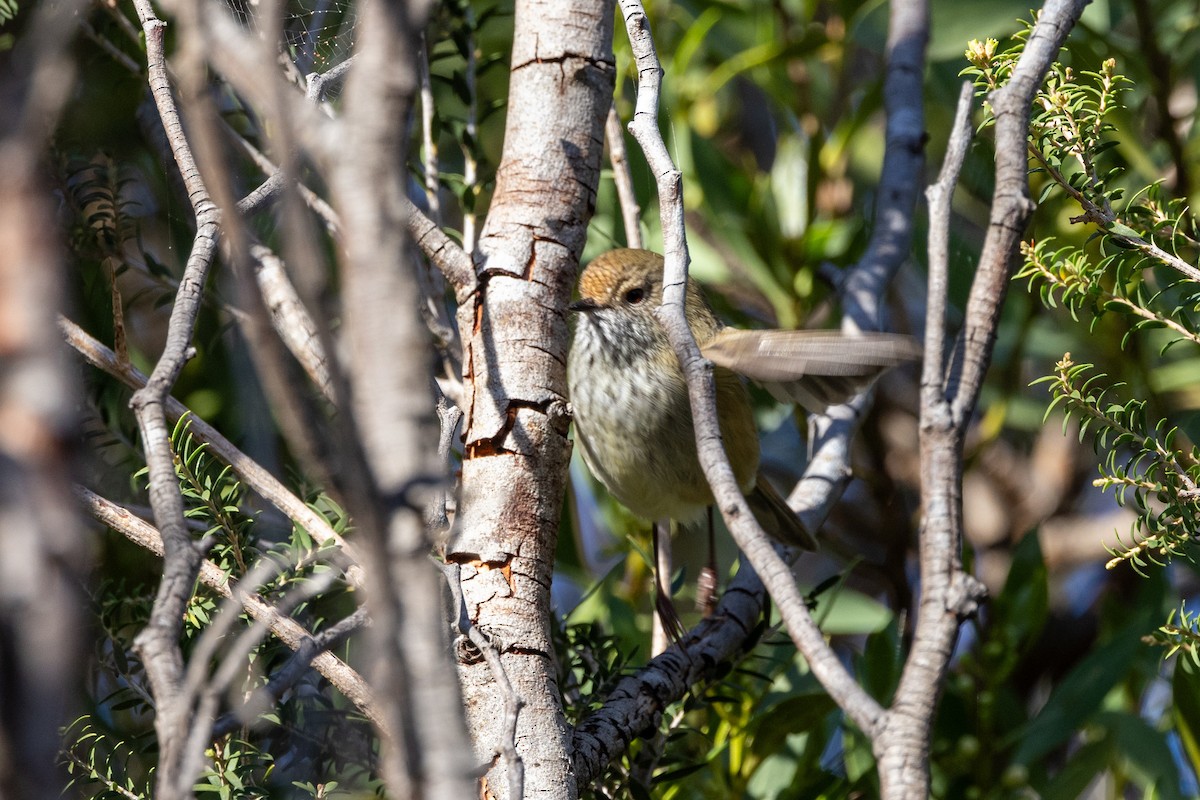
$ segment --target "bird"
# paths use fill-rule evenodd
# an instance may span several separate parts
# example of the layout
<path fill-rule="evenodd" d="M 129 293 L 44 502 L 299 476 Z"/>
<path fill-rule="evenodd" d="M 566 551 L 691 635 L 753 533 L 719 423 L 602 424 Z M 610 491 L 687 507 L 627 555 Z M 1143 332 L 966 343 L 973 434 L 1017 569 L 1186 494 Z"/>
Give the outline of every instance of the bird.
<path fill-rule="evenodd" d="M 698 522 L 715 501 L 698 459 L 687 386 L 680 364 L 654 311 L 662 302 L 664 257 L 654 252 L 637 249 L 614 249 L 594 258 L 580 275 L 579 298 L 568 307 L 577 317 L 567 365 L 568 392 L 574 419 L 575 438 L 587 466 L 612 495 L 637 516 L 654 521 L 670 518 L 686 528 Z M 744 377 L 760 383 L 778 399 L 818 412 L 855 395 L 888 368 L 920 357 L 921 349 L 912 337 L 886 333 L 843 334 L 835 331 L 741 330 L 722 324 L 697 284 L 689 279 L 686 289 L 685 316 L 702 355 L 714 364 L 717 413 L 723 443 L 738 485 L 757 520 L 768 534 L 786 545 L 816 550 L 816 540 L 761 472 L 758 436 Z"/>

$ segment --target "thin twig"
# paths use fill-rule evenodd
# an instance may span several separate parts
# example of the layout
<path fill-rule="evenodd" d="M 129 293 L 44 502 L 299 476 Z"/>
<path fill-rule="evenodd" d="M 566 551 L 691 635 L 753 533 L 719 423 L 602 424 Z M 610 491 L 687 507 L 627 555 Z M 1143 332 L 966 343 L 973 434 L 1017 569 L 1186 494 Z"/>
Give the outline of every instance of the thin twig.
<path fill-rule="evenodd" d="M 240 450 L 218 431 L 193 413 L 178 400 L 168 396 L 165 407 L 168 418 L 174 422 L 186 414 L 191 414 L 190 433 L 199 440 L 208 444 L 211 452 L 232 468 L 242 482 L 284 514 L 321 545 L 337 545 L 352 562 L 346 577 L 356 586 L 362 586 L 362 571 L 357 565 L 359 558 L 354 546 L 344 540 L 330 525 L 326 518 L 311 508 L 254 460 Z M 146 384 L 146 376 L 130 364 L 120 362 L 113 352 L 69 320 L 59 317 L 59 326 L 68 344 L 93 365 L 136 391 Z"/>
<path fill-rule="evenodd" d="M 464 161 L 464 195 L 473 198 L 469 208 L 464 208 L 462 238 L 462 249 L 468 254 L 473 254 L 477 238 L 476 226 L 478 218 L 475 200 L 479 197 L 478 174 L 478 163 L 475 153 L 478 143 L 477 119 L 478 115 L 477 80 L 477 62 L 475 38 L 476 19 L 473 6 L 469 3 L 465 5 L 464 20 L 467 30 L 467 57 L 464 69 L 464 75 L 467 91 L 467 101 L 464 144 L 462 148 Z"/>
<path fill-rule="evenodd" d="M 237 203 L 238 213 L 244 216 L 251 215 L 263 209 L 267 204 L 271 200 L 283 190 L 286 182 L 282 169 L 277 169 L 268 175 L 264 182 L 250 192 Z"/>
<path fill-rule="evenodd" d="M 351 56 L 324 73 L 311 73 L 305 77 L 308 85 L 306 98 L 315 103 L 323 101 L 326 93 L 340 82 L 345 79 L 355 60 L 355 56 Z"/>
<path fill-rule="evenodd" d="M 451 402 L 443 395 L 438 398 L 437 409 L 440 430 L 438 452 L 444 474 L 449 476 L 451 472 L 453 438 L 463 414 L 459 406 Z M 448 510 L 449 495 L 452 482 L 447 481 L 447 488 L 439 491 L 430 514 L 430 529 L 441 542 L 448 540 L 451 526 Z"/>
<path fill-rule="evenodd" d="M 75 494 L 90 514 L 100 522 L 125 536 L 131 541 L 161 557 L 164 549 L 161 535 L 155 527 L 141 520 L 124 508 L 82 487 L 76 487 Z M 382 721 L 378 717 L 368 684 L 354 669 L 328 651 L 316 653 L 311 659 L 312 666 L 361 711 L 379 725 Z M 244 609 L 253 619 L 267 621 L 273 635 L 294 651 L 298 651 L 313 640 L 313 636 L 293 620 L 279 613 L 273 605 L 254 593 L 245 593 L 240 599 Z M 211 561 L 204 560 L 197 576 L 203 584 L 224 597 L 233 597 L 227 574 Z"/>
<path fill-rule="evenodd" d="M 506 763 L 506 773 L 510 798 L 524 798 L 524 763 L 516 748 L 516 736 L 520 711 L 525 704 L 514 688 L 503 665 L 499 649 L 489 636 L 471 621 L 461 589 L 461 568 L 459 564 L 443 563 L 441 567 L 451 593 L 451 606 L 456 614 L 458 630 L 485 659 L 504 699 L 505 723 L 501 740 L 496 751 Z"/>
<path fill-rule="evenodd" d="M 87 19 L 83 18 L 79 23 L 86 36 L 98 45 L 118 64 L 139 77 L 142 73 L 141 65 L 119 48 L 111 41 L 96 30 Z"/>
<path fill-rule="evenodd" d="M 610 160 L 624 225 L 626 246 L 630 248 L 639 249 L 643 247 L 640 225 L 640 216 L 641 212 L 634 189 L 624 141 L 624 131 L 614 102 L 609 112 L 606 122 L 606 140 L 608 144 Z"/>
<path fill-rule="evenodd" d="M 157 18 L 149 0 L 134 0 L 145 33 L 149 82 L 169 144 L 186 187 L 196 220 L 196 232 L 170 316 L 164 350 L 146 384 L 134 392 L 131 404 L 139 425 L 149 473 L 149 495 L 164 545 L 163 574 L 149 620 L 135 640 L 135 648 L 142 660 L 158 705 L 155 724 L 161 750 L 155 792 L 165 800 L 186 796 L 198 769 L 198 757 L 180 736 L 188 727 L 194 698 L 178 693 L 184 660 L 179 643 L 184 612 L 203 559 L 184 524 L 182 495 L 175 471 L 164 407 L 171 388 L 193 351 L 191 341 L 207 276 L 216 254 L 219 214 L 201 179 L 174 100 L 167 72 L 164 44 L 165 23 Z"/>
<path fill-rule="evenodd" d="M 322 343 L 320 332 L 292 283 L 281 259 L 268 248 L 260 244 L 251 244 L 249 252 L 255 267 L 255 277 L 273 327 L 293 356 L 328 401 L 337 402 L 327 356 Z"/>
<path fill-rule="evenodd" d="M 630 129 L 642 148 L 658 184 L 665 259 L 663 306 L 655 312 L 670 338 L 687 379 L 696 431 L 698 455 L 728 528 L 778 604 L 789 633 L 807 659 L 813 671 L 838 704 L 861 729 L 871 737 L 884 710 L 857 684 L 828 644 L 810 614 L 787 565 L 755 520 L 738 488 L 722 442 L 716 415 L 711 365 L 701 357 L 684 316 L 684 296 L 687 277 L 687 258 L 680 172 L 674 168 L 657 125 L 657 101 L 662 71 L 655 53 L 647 19 L 639 0 L 620 0 L 640 77 L 636 110 Z"/>
<path fill-rule="evenodd" d="M 302 182 L 297 181 L 295 185 L 307 205 L 321 218 L 330 234 L 336 238 L 340 236 L 340 224 L 336 211 L 322 198 Z M 247 139 L 226 122 L 222 121 L 223 128 L 242 148 L 264 174 L 272 176 L 279 172 L 280 168 Z"/>
<path fill-rule="evenodd" d="M 421 44 L 418 59 L 420 88 L 421 126 L 423 149 L 424 183 L 426 201 L 429 211 L 429 216 L 436 225 L 441 225 L 438 146 L 433 127 L 434 116 L 433 97 L 430 72 L 428 47 L 426 35 L 422 33 L 420 39 Z"/>
<path fill-rule="evenodd" d="M 402 202 L 409 232 L 412 238 L 429 260 L 439 269 L 454 288 L 456 295 L 460 301 L 476 287 L 475 271 L 468 252 L 446 234 L 410 200 L 406 198 Z"/>
<path fill-rule="evenodd" d="M 928 251 L 927 325 L 925 339 L 925 356 L 922 379 L 922 385 L 944 387 L 947 354 L 945 348 L 946 307 L 948 292 L 949 237 L 952 214 L 952 199 L 971 140 L 972 131 L 970 113 L 973 105 L 974 89 L 970 82 L 964 82 L 959 97 L 956 114 L 941 171 L 937 181 L 926 189 L 930 223 Z"/>

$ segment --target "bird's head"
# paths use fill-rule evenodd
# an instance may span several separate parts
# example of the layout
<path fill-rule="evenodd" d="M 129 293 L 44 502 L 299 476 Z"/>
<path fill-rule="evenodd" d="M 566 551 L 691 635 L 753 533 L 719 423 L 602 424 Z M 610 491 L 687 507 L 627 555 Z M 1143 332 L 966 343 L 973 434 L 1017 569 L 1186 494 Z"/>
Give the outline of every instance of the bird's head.
<path fill-rule="evenodd" d="M 617 249 L 605 253 L 592 260 L 582 274 L 579 284 L 580 299 L 571 305 L 571 309 L 580 312 L 593 312 L 614 309 L 637 315 L 650 314 L 662 302 L 662 281 L 663 257 L 647 250 Z"/>

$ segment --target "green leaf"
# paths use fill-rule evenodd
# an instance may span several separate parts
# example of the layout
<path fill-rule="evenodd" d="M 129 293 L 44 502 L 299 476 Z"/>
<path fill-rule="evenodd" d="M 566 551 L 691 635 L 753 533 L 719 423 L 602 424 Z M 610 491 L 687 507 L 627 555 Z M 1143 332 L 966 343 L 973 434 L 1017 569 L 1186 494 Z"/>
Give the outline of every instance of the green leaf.
<path fill-rule="evenodd" d="M 1089 785 L 1095 781 L 1096 776 L 1104 772 L 1109 765 L 1109 743 L 1105 741 L 1087 743 L 1073 754 L 1070 759 L 1045 787 L 1037 793 L 1044 800 L 1076 800 L 1082 796 Z"/>
<path fill-rule="evenodd" d="M 1013 758 L 1014 763 L 1029 765 L 1064 743 L 1099 710 L 1106 695 L 1129 670 L 1131 662 L 1148 653 L 1140 636 L 1153 627 L 1148 611 L 1137 616 L 1133 622 L 1115 634 L 1108 643 L 1095 649 L 1069 673 L 1054 691 L 1038 715 L 1005 738 L 1005 745 L 1017 745 Z"/>
<path fill-rule="evenodd" d="M 887 628 L 868 637 L 862 655 L 859 660 L 859 672 L 862 684 L 870 695 L 885 705 L 889 703 L 899 680 L 902 663 L 902 654 L 900 644 L 899 623 L 894 620 Z"/>
<path fill-rule="evenodd" d="M 1176 662 L 1172 681 L 1173 701 L 1172 714 L 1184 751 L 1193 770 L 1200 775 L 1200 673 L 1190 666 L 1180 657 Z"/>
<path fill-rule="evenodd" d="M 764 758 L 783 748 L 786 738 L 792 734 L 810 731 L 818 727 L 827 715 L 835 711 L 836 705 L 826 693 L 820 692 L 794 696 L 779 702 L 756 719 L 751 742 L 751 751 Z"/>
<path fill-rule="evenodd" d="M 1166 800 L 1183 800 L 1179 789 L 1180 777 L 1164 733 L 1156 729 L 1136 714 L 1125 712 L 1104 712 L 1097 716 L 1095 723 L 1110 730 L 1121 756 L 1128 761 L 1135 781 L 1148 791 L 1142 796 L 1152 796 Z"/>
<path fill-rule="evenodd" d="M 1113 222 L 1107 229 L 1110 234 L 1125 237 L 1140 242 L 1141 240 L 1141 234 L 1132 228 L 1120 222 Z"/>

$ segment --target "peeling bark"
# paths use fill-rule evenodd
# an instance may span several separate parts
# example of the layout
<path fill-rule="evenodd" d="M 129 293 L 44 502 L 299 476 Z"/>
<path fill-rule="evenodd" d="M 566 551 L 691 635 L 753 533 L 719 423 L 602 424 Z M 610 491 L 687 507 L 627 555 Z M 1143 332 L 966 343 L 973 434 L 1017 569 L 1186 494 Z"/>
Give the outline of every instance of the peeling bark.
<path fill-rule="evenodd" d="M 523 706 L 518 718 L 516 746 L 524 765 L 526 797 L 576 797 L 571 765 L 570 732 L 562 714 L 549 629 L 549 593 L 569 457 L 565 367 L 569 339 L 566 311 L 600 176 L 605 120 L 613 93 L 612 2 L 526 0 L 517 3 L 508 119 L 495 196 L 474 258 L 478 284 L 458 310 L 464 348 L 464 453 L 459 531 L 446 556 L 461 565 L 461 586 L 467 616 L 499 649 L 504 669 Z M 508 782 L 496 753 L 504 734 L 504 701 L 491 668 L 483 661 L 463 657 L 458 665 L 478 759 L 489 767 L 480 794 L 506 798 Z"/>

